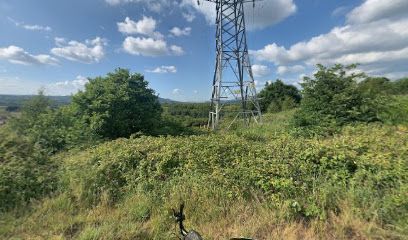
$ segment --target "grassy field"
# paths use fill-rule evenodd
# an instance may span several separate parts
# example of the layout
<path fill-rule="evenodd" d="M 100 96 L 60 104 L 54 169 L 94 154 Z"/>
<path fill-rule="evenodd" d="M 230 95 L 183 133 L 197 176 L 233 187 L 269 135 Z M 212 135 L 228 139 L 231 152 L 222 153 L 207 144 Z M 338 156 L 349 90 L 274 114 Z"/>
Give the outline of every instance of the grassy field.
<path fill-rule="evenodd" d="M 259 239 L 405 239 L 408 234 L 408 129 L 402 126 L 387 126 L 375 124 L 350 126 L 344 128 L 339 134 L 329 137 L 298 138 L 289 124 L 293 111 L 264 116 L 262 125 L 230 132 L 210 133 L 197 136 L 165 137 L 145 137 L 115 140 L 83 151 L 73 150 L 53 157 L 53 161 L 59 165 L 58 173 L 59 189 L 54 195 L 43 200 L 35 202 L 23 210 L 17 209 L 0 216 L 0 239 L 176 239 L 174 224 L 170 210 L 182 202 L 186 203 L 187 226 L 200 232 L 205 239 L 222 239 L 243 236 Z"/>

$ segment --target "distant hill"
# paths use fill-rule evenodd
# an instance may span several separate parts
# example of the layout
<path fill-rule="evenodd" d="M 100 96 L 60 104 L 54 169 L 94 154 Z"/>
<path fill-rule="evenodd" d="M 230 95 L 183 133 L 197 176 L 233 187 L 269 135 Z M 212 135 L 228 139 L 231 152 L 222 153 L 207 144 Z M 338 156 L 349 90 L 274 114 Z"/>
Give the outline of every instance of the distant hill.
<path fill-rule="evenodd" d="M 180 102 L 173 100 L 164 98 L 160 98 L 159 96 L 159 101 L 161 104 L 168 103 L 180 103 Z"/>
<path fill-rule="evenodd" d="M 19 107 L 26 101 L 33 97 L 35 95 L 0 95 L 0 106 L 10 106 Z M 71 96 L 49 96 L 50 99 L 55 102 L 57 106 L 65 105 L 69 104 L 71 100 Z"/>
<path fill-rule="evenodd" d="M 20 107 L 23 103 L 23 102 L 28 100 L 34 96 L 35 95 L 0 95 L 0 106 L 7 106 Z M 48 96 L 51 100 L 55 102 L 57 106 L 68 105 L 71 101 L 71 96 Z M 177 101 L 174 101 L 170 99 L 160 98 L 159 96 L 159 102 L 163 104 L 164 103 L 177 103 Z"/>

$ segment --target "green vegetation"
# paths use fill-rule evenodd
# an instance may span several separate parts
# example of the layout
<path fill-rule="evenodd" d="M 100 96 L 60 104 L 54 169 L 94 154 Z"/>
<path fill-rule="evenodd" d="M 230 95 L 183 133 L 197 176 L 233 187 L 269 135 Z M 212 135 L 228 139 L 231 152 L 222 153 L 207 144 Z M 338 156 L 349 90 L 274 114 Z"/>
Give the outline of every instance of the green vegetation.
<path fill-rule="evenodd" d="M 152 89 L 148 89 L 148 84 L 140 74 L 130 74 L 128 70 L 122 69 L 117 69 L 114 73 L 110 73 L 105 77 L 100 77 L 93 79 L 86 85 L 85 91 L 81 91 L 73 97 L 72 107 L 75 109 L 77 117 L 82 119 L 96 135 L 109 139 L 115 139 L 119 137 L 129 137 L 132 133 L 141 132 L 151 133 L 159 123 L 162 110 L 157 97 Z"/>
<path fill-rule="evenodd" d="M 208 117 L 210 109 L 210 103 L 169 103 L 163 104 L 164 116 L 165 116 L 179 123 L 183 126 L 188 127 L 194 127 L 205 126 L 208 122 Z"/>
<path fill-rule="evenodd" d="M 341 65 L 337 65 L 331 68 L 327 68 L 318 64 L 318 71 L 314 74 L 314 78 L 305 77 L 302 84 L 303 90 L 303 99 L 300 109 L 295 116 L 295 125 L 301 127 L 311 127 L 322 126 L 324 127 L 339 126 L 354 122 L 372 122 L 379 121 L 377 114 L 379 105 L 373 102 L 374 95 L 367 96 L 359 89 L 358 80 L 365 76 L 362 74 L 353 73 L 349 74 L 348 72 L 354 69 L 354 65 L 346 67 Z"/>
<path fill-rule="evenodd" d="M 31 142 L 28 138 L 19 136 L 13 131 L 7 128 L 3 127 L 0 132 L 0 212 L 18 206 L 24 206 L 32 199 L 40 197 L 50 193 L 57 188 L 57 179 L 55 173 L 57 167 L 43 151 L 36 145 Z"/>
<path fill-rule="evenodd" d="M 276 81 L 271 83 L 267 83 L 264 89 L 259 93 L 260 103 L 261 108 L 262 112 L 267 112 L 274 113 L 278 112 L 292 109 L 298 106 L 301 100 L 301 96 L 299 90 L 295 86 L 289 85 L 284 84 L 280 79 Z"/>
<path fill-rule="evenodd" d="M 190 126 L 201 126 L 208 113 L 208 104 L 163 104 L 163 112 L 142 76 L 121 69 L 104 77 L 91 80 L 85 91 L 73 97 L 73 104 L 54 109 L 48 99 L 40 95 L 25 104 L 19 117 L 0 128 L 0 239 L 174 239 L 174 223 L 169 210 L 184 201 L 186 205 L 188 225 L 196 229 L 207 239 L 225 239 L 236 236 L 249 236 L 259 239 L 405 239 L 408 234 L 408 98 L 400 88 L 398 94 L 394 87 L 404 81 L 390 82 L 385 79 L 366 78 L 363 74 L 347 74 L 351 67 L 336 66 L 331 68 L 320 67 L 314 78 L 305 78 L 303 98 L 300 104 L 285 95 L 273 99 L 280 102 L 279 112 L 264 115 L 263 124 L 245 129 L 237 127 L 233 131 L 210 133 Z M 124 108 L 130 100 L 136 107 L 145 100 L 155 108 L 154 120 L 140 117 L 140 108 Z M 125 122 L 115 134 L 112 127 L 120 119 Z M 130 109 L 136 115 L 123 114 Z M 227 108 L 238 107 L 232 102 Z M 137 88 L 128 87 L 134 81 Z M 273 92 L 276 86 L 264 91 Z"/>

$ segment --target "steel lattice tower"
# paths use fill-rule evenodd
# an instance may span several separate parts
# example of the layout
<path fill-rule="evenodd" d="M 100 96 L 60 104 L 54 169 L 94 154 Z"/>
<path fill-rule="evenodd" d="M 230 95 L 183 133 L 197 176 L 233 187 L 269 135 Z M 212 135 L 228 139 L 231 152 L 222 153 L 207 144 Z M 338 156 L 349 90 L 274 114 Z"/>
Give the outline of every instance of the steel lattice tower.
<path fill-rule="evenodd" d="M 239 102 L 241 106 L 238 111 L 233 111 L 235 117 L 229 126 L 239 119 L 243 120 L 244 125 L 248 126 L 252 120 L 258 124 L 261 120 L 261 112 L 257 96 L 254 78 L 248 52 L 244 8 L 244 3 L 251 3 L 255 6 L 255 0 L 204 0 L 215 3 L 217 12 L 216 19 L 216 64 L 213 82 L 211 102 L 211 111 L 209 115 L 208 127 L 214 130 L 218 128 L 222 116 L 226 111 L 224 106 L 230 103 Z"/>

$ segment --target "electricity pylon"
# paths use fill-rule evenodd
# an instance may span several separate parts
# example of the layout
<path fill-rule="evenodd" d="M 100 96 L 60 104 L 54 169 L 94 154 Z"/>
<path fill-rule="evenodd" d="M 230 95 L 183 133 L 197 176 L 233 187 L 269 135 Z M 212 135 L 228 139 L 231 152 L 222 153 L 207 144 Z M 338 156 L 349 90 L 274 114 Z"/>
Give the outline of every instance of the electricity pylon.
<path fill-rule="evenodd" d="M 211 104 L 211 111 L 209 115 L 208 127 L 214 130 L 219 128 L 221 118 L 227 111 L 224 106 L 233 103 L 240 103 L 240 109 L 237 111 L 232 111 L 234 117 L 229 126 L 231 126 L 234 122 L 242 120 L 245 126 L 249 126 L 252 120 L 256 123 L 261 122 L 261 112 L 257 96 L 254 78 L 248 52 L 246 33 L 244 6 L 245 3 L 252 3 L 255 8 L 255 0 L 202 0 L 215 3 L 217 12 L 216 19 L 216 64 L 213 81 Z"/>

